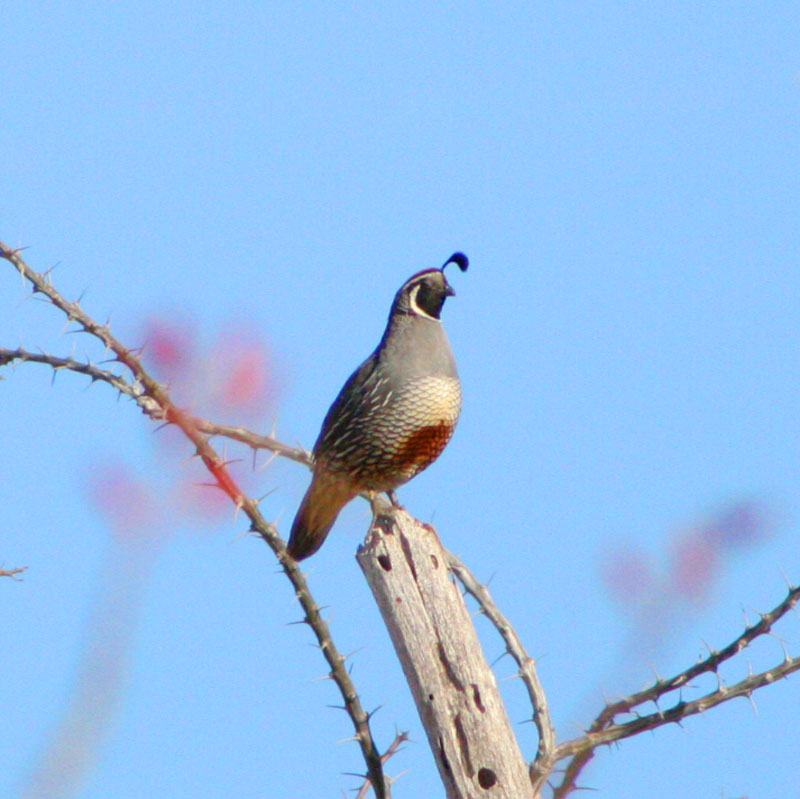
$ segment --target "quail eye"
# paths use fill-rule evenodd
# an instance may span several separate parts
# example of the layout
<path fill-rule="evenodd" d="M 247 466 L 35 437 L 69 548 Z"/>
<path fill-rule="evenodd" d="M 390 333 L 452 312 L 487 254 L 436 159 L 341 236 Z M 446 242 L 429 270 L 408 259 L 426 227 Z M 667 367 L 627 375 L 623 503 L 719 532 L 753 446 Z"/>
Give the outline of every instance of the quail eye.
<path fill-rule="evenodd" d="M 434 318 L 439 319 L 445 296 L 441 290 L 426 283 L 421 283 L 415 297 L 413 298 L 417 308 L 425 314 Z"/>

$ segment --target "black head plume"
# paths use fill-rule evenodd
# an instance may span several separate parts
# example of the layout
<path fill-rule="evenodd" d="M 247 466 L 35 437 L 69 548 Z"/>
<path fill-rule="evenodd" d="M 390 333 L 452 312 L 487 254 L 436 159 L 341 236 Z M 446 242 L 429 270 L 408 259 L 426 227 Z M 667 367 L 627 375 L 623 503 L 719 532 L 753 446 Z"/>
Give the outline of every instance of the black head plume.
<path fill-rule="evenodd" d="M 469 265 L 469 259 L 463 252 L 454 252 L 442 267 L 442 272 L 451 263 L 456 264 L 462 272 L 466 272 Z"/>

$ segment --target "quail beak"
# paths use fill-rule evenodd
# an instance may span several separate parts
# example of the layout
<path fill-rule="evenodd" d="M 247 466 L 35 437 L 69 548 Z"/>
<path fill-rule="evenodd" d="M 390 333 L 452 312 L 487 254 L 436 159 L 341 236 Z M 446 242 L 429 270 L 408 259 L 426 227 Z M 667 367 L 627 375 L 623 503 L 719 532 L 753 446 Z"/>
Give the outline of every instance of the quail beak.
<path fill-rule="evenodd" d="M 452 297 L 456 295 L 456 293 L 449 283 L 445 279 L 445 284 L 444 293 L 445 297 Z"/>

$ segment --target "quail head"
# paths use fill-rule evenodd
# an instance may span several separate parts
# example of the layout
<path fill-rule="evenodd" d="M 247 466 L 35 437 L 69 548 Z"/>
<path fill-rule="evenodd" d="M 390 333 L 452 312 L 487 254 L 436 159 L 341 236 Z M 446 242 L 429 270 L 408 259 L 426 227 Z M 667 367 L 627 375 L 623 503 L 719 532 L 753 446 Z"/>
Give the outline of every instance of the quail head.
<path fill-rule="evenodd" d="M 288 545 L 289 553 L 298 561 L 318 551 L 344 505 L 360 492 L 387 492 L 395 504 L 394 490 L 431 464 L 441 453 L 452 436 L 461 409 L 461 389 L 454 357 L 439 316 L 446 298 L 455 294 L 443 272 L 450 262 L 466 272 L 469 259 L 458 251 L 439 269 L 426 269 L 410 277 L 395 295 L 384 334 L 374 352 L 347 380 L 325 417 L 314 450 L 313 478 L 294 520 Z"/>

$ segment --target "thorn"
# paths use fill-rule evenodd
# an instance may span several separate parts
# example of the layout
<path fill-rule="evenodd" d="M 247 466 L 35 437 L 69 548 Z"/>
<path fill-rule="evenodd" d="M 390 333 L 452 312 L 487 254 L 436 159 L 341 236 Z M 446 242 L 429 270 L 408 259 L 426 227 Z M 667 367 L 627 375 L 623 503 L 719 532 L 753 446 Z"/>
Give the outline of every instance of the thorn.
<path fill-rule="evenodd" d="M 787 597 L 795 590 L 795 586 L 791 582 L 783 568 L 778 569 L 787 587 L 788 591 Z"/>
<path fill-rule="evenodd" d="M 364 649 L 364 647 L 360 647 L 344 655 L 340 655 L 340 662 L 344 663 L 347 660 L 356 654 Z"/>
<path fill-rule="evenodd" d="M 787 646 L 785 640 L 781 639 L 780 642 L 782 649 L 784 657 L 784 663 L 790 662 L 791 658 L 788 652 Z"/>
<path fill-rule="evenodd" d="M 256 505 L 260 505 L 262 501 L 277 491 L 278 487 L 276 486 L 271 489 L 256 499 Z M 270 523 L 274 526 L 276 526 L 275 522 Z"/>
<path fill-rule="evenodd" d="M 659 697 L 656 697 L 652 699 L 652 703 L 653 703 L 659 716 L 663 718 L 663 712 L 661 708 L 660 707 L 659 701 Z"/>
<path fill-rule="evenodd" d="M 68 315 L 67 321 L 61 329 L 59 333 L 58 334 L 59 336 L 64 335 L 68 328 L 72 322 L 72 318 Z"/>
<path fill-rule="evenodd" d="M 719 652 L 709 645 L 707 641 L 701 638 L 703 644 L 707 650 L 710 658 L 714 658 L 718 656 Z M 715 671 L 719 664 L 715 664 L 713 668 Z M 703 660 L 702 656 L 697 660 Z"/>
<path fill-rule="evenodd" d="M 507 649 L 504 651 L 491 662 L 490 667 L 492 668 L 500 661 L 505 657 L 511 654 L 509 650 Z"/>
<path fill-rule="evenodd" d="M 254 449 L 253 452 L 253 458 L 254 468 L 258 471 L 262 471 L 270 465 L 278 456 L 278 452 L 272 452 L 266 460 L 261 466 L 256 468 L 255 466 L 258 450 Z"/>
<path fill-rule="evenodd" d="M 248 529 L 236 536 L 232 539 L 231 543 L 238 543 L 239 541 L 252 533 L 252 529 Z"/>

